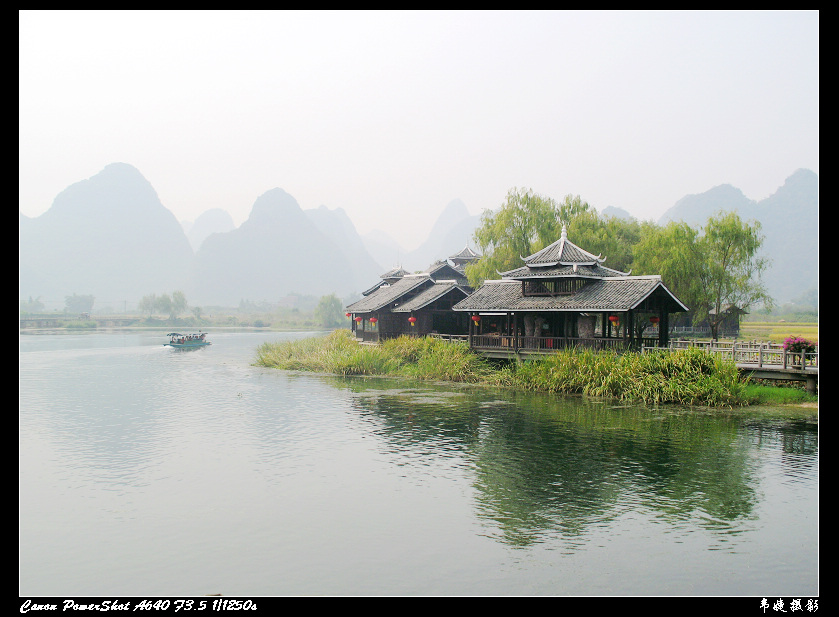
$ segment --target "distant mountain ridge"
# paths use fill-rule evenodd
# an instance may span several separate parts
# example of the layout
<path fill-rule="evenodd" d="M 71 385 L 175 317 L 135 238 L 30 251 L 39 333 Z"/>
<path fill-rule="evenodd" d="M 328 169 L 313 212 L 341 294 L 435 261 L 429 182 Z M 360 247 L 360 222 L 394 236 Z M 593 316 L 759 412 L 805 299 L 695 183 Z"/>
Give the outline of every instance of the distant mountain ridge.
<path fill-rule="evenodd" d="M 764 277 L 769 292 L 778 302 L 786 302 L 818 287 L 819 225 L 819 190 L 817 174 L 808 169 L 798 169 L 771 196 L 759 201 L 750 200 L 738 189 L 730 185 L 720 185 L 698 195 L 688 195 L 681 199 L 660 218 L 659 224 L 680 220 L 694 226 L 700 226 L 720 211 L 733 211 L 746 221 L 758 221 L 765 238 L 761 253 L 773 262 Z"/>
<path fill-rule="evenodd" d="M 424 270 L 436 261 L 450 256 L 458 252 L 472 242 L 472 237 L 480 222 L 480 216 L 470 214 L 465 204 L 459 199 L 455 199 L 447 205 L 433 226 L 427 240 L 416 249 L 407 253 L 401 266 L 410 272 Z"/>
<path fill-rule="evenodd" d="M 49 210 L 37 218 L 22 220 L 19 230 L 19 294 L 21 298 L 54 296 L 63 302 L 64 296 L 94 294 L 101 300 L 107 299 L 124 309 L 126 302 L 135 302 L 144 294 L 176 289 L 185 279 L 192 257 L 191 247 L 174 215 L 162 205 L 154 189 L 134 167 L 121 163 L 107 165 L 98 175 L 69 186 L 57 196 Z"/>
<path fill-rule="evenodd" d="M 311 295 L 324 295 L 335 293 L 342 297 L 356 292 L 377 275 L 380 269 L 366 251 L 352 224 L 342 211 L 332 211 L 322 208 L 308 214 L 302 210 L 296 200 L 282 189 L 274 188 L 261 195 L 255 202 L 249 218 L 238 228 L 226 233 L 217 233 L 208 237 L 195 255 L 187 296 L 195 303 L 234 306 L 243 300 L 268 301 L 296 293 Z"/>
<path fill-rule="evenodd" d="M 369 287 L 382 273 L 398 265 L 409 271 L 424 270 L 435 261 L 453 254 L 470 244 L 480 221 L 458 198 L 446 205 L 425 242 L 413 251 L 405 252 L 384 235 L 360 236 L 344 210 L 321 207 L 304 211 L 292 196 L 277 187 L 256 198 L 249 217 L 238 229 L 225 211 L 208 211 L 191 224 L 183 227 L 161 203 L 148 181 L 131 165 L 115 162 L 91 178 L 71 185 L 57 196 L 51 208 L 38 218 L 19 217 L 19 296 L 51 300 L 50 310 L 63 307 L 64 297 L 74 293 L 95 295 L 97 306 L 132 310 L 143 295 L 184 290 L 191 305 L 236 306 L 243 300 L 271 302 L 290 294 L 351 296 Z M 765 250 L 774 262 L 768 277 L 771 292 L 783 300 L 803 293 L 818 285 L 818 177 L 811 171 L 799 170 L 772 196 L 758 203 L 747 199 L 738 189 L 724 184 L 699 195 L 686 196 L 665 213 L 660 222 L 679 219 L 698 225 L 719 210 L 736 210 L 743 218 L 760 220 L 766 237 Z M 631 216 L 623 209 L 611 207 L 603 211 L 604 216 Z"/>
<path fill-rule="evenodd" d="M 206 238 L 214 233 L 225 233 L 231 231 L 236 227 L 232 218 L 228 212 L 219 208 L 215 208 L 204 212 L 190 224 L 181 224 L 194 251 L 198 251 Z"/>

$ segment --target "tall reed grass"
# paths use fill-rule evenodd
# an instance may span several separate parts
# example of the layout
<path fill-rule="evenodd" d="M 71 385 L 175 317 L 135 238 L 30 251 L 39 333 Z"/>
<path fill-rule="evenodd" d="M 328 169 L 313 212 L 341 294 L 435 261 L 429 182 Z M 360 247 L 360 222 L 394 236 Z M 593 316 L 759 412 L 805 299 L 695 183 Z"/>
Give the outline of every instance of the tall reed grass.
<path fill-rule="evenodd" d="M 346 375 L 400 376 L 415 379 L 471 383 L 526 390 L 582 395 L 654 404 L 672 403 L 709 406 L 733 406 L 745 404 L 744 385 L 733 363 L 696 347 L 672 352 L 628 353 L 597 352 L 585 350 L 564 350 L 536 359 L 495 366 L 463 345 L 450 343 L 427 337 L 401 337 L 388 340 L 377 346 L 359 345 L 347 330 L 338 330 L 325 337 L 278 343 L 265 343 L 257 351 L 256 365 L 288 370 L 304 370 Z"/>

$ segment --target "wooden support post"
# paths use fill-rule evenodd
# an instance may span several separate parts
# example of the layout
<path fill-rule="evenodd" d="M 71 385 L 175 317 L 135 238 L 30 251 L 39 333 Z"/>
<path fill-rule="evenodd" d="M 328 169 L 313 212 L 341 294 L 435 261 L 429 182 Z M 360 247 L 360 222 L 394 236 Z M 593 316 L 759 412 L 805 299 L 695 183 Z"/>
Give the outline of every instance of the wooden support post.
<path fill-rule="evenodd" d="M 518 328 L 518 314 L 514 312 L 513 317 L 513 346 L 514 352 L 518 352 L 519 347 Z"/>

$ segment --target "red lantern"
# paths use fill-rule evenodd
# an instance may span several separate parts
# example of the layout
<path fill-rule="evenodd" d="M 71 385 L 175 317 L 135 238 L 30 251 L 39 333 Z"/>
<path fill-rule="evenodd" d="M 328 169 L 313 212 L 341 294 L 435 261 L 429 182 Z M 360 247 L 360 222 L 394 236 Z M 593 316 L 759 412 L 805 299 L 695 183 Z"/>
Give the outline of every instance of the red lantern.
<path fill-rule="evenodd" d="M 615 315 L 611 315 L 608 319 L 614 324 L 616 325 L 618 323 L 619 319 L 619 317 Z"/>
<path fill-rule="evenodd" d="M 345 317 L 349 317 L 347 318 L 351 317 L 351 313 L 347 312 L 345 315 L 347 316 Z"/>
<path fill-rule="evenodd" d="M 658 316 L 651 316 L 649 320 L 649 321 L 654 325 L 659 323 L 660 319 Z"/>
<path fill-rule="evenodd" d="M 361 323 L 362 321 L 362 317 L 358 316 L 360 317 L 356 317 L 355 320 L 357 323 Z"/>
<path fill-rule="evenodd" d="M 417 319 L 416 317 L 412 316 L 407 319 L 412 327 L 415 326 Z"/>
<path fill-rule="evenodd" d="M 378 321 L 376 317 L 371 317 L 369 321 L 374 324 Z"/>
<path fill-rule="evenodd" d="M 480 319 L 479 315 L 475 315 L 471 316 L 472 321 L 476 323 L 477 324 L 480 320 Z"/>

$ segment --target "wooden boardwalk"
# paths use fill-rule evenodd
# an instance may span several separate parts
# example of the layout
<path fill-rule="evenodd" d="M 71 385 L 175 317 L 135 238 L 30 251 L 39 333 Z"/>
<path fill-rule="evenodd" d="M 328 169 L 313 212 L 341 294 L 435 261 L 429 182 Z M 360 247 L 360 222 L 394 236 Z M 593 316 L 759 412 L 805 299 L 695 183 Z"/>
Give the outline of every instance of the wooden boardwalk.
<path fill-rule="evenodd" d="M 740 372 L 753 378 L 805 382 L 808 392 L 816 394 L 818 382 L 818 347 L 814 353 L 793 353 L 785 351 L 782 345 L 759 342 L 676 340 L 670 342 L 666 349 L 673 350 L 695 347 L 701 348 L 733 361 Z M 471 348 L 485 357 L 500 359 L 526 359 L 550 354 L 560 349 L 573 347 L 603 350 L 623 348 L 626 342 L 621 339 L 585 339 L 494 336 L 472 336 Z M 643 352 L 663 349 L 655 346 L 654 339 L 643 339 L 641 348 Z M 469 337 L 437 335 L 438 338 L 469 345 Z"/>
<path fill-rule="evenodd" d="M 786 351 L 781 344 L 728 341 L 677 341 L 670 341 L 669 350 L 697 347 L 730 359 L 735 363 L 740 372 L 754 378 L 780 380 L 802 381 L 806 383 L 807 392 L 817 393 L 819 349 L 811 353 L 795 353 Z"/>

